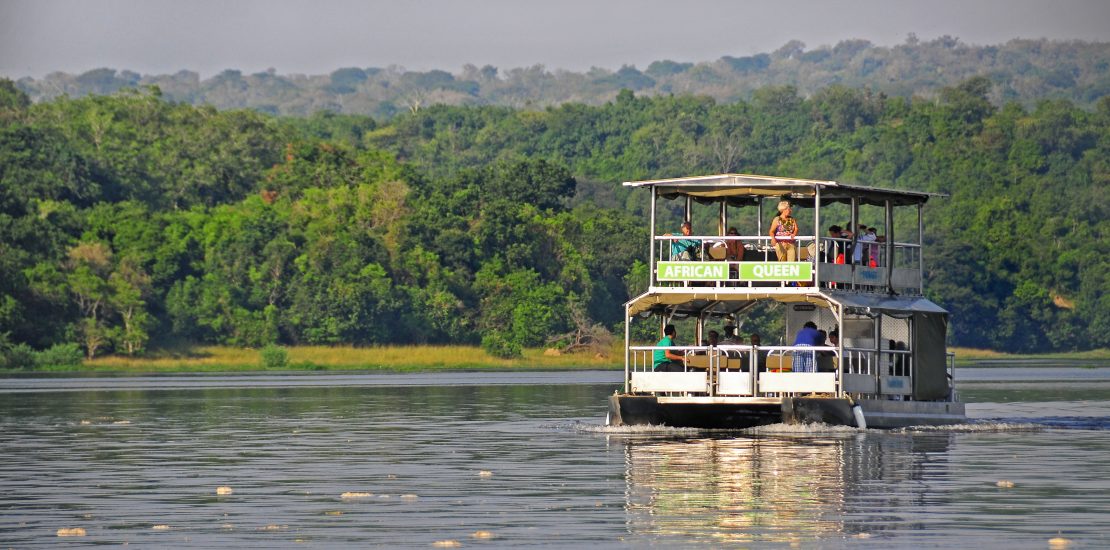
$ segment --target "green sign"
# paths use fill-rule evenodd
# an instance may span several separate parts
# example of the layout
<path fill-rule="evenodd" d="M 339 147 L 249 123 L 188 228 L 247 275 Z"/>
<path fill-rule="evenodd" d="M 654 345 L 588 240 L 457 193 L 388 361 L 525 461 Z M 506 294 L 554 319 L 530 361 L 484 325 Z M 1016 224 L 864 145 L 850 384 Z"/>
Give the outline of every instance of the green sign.
<path fill-rule="evenodd" d="M 663 261 L 657 263 L 658 271 L 657 280 L 662 281 L 683 281 L 687 280 L 708 281 L 723 281 L 728 280 L 728 264 L 724 262 L 675 262 Z"/>
<path fill-rule="evenodd" d="M 744 281 L 812 281 L 812 264 L 808 262 L 739 262 L 739 280 Z"/>

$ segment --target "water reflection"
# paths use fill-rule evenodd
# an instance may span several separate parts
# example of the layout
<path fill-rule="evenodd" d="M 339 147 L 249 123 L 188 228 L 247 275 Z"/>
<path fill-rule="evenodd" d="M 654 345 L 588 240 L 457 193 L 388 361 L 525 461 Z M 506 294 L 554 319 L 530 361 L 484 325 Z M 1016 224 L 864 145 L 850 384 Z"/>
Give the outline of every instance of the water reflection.
<path fill-rule="evenodd" d="M 911 434 L 875 436 L 863 433 L 830 433 L 825 435 L 686 438 L 614 437 L 610 444 L 624 445 L 627 519 L 630 533 L 654 538 L 663 537 L 706 543 L 793 542 L 870 537 L 876 529 L 908 527 L 901 517 L 884 512 L 930 502 L 929 481 L 945 477 L 943 453 L 947 453 L 953 434 Z"/>

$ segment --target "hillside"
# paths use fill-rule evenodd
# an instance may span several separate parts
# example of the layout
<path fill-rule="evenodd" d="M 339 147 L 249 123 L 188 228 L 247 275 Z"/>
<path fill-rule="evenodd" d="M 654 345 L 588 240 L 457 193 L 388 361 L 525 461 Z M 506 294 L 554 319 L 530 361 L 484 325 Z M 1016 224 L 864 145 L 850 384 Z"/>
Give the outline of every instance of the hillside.
<path fill-rule="evenodd" d="M 417 72 L 398 67 L 349 67 L 318 75 L 284 75 L 271 71 L 246 75 L 232 68 L 206 79 L 186 69 L 171 75 L 141 75 L 125 69 L 100 68 L 80 74 L 53 73 L 41 79 L 22 78 L 17 85 L 36 102 L 61 96 L 80 97 L 92 94 L 110 94 L 127 87 L 157 86 L 168 100 L 198 105 L 212 105 L 221 110 L 247 108 L 271 114 L 304 116 L 318 111 L 375 116 L 380 120 L 435 104 L 495 106 L 536 109 L 572 102 L 598 106 L 614 99 L 621 89 L 630 89 L 640 96 L 680 94 L 712 97 L 721 104 L 750 99 L 755 91 L 770 86 L 792 86 L 807 97 L 831 85 L 864 88 L 893 97 L 935 97 L 940 90 L 975 76 L 985 76 L 995 83 L 988 97 L 997 106 L 1014 100 L 1030 108 L 1043 99 L 1065 99 L 1085 109 L 1110 92 L 1110 44 L 1077 41 L 1015 40 L 999 45 L 966 45 L 949 36 L 922 42 L 912 36 L 902 45 L 881 48 L 863 40 L 846 40 L 833 45 L 807 49 L 805 44 L 794 39 L 773 52 L 696 62 L 656 61 L 642 68 L 627 66 L 614 70 L 596 68 L 585 72 L 550 70 L 542 66 L 507 68 L 468 65 L 455 73 L 439 70 Z"/>
<path fill-rule="evenodd" d="M 627 90 L 601 106 L 572 103 L 539 111 L 498 107 L 434 106 L 379 122 L 367 117 L 326 114 L 301 119 L 175 103 L 150 91 L 33 102 L 9 81 L 0 81 L 0 349 L 76 343 L 88 354 L 139 354 L 153 342 L 178 340 L 229 345 L 467 343 L 509 357 L 578 326 L 622 331 L 619 304 L 643 286 L 644 198 L 623 192 L 620 180 L 735 171 L 778 174 L 947 193 L 927 207 L 929 296 L 953 311 L 952 343 L 1021 353 L 1110 347 L 1110 198 L 1110 98 L 1104 97 L 1089 111 L 1064 100 L 992 105 L 993 84 L 983 77 L 940 90 L 935 99 L 906 99 L 833 85 L 805 97 L 792 87 L 760 88 L 749 99 L 723 103 L 705 96 L 639 96 Z"/>

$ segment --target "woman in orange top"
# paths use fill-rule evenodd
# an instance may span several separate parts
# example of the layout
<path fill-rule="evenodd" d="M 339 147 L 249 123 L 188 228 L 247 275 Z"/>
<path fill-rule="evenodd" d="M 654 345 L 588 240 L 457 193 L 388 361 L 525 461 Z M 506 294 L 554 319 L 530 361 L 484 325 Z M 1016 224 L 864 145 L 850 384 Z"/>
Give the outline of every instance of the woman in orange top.
<path fill-rule="evenodd" d="M 796 220 L 791 215 L 791 204 L 784 200 L 778 204 L 779 216 L 773 218 L 770 228 L 769 235 L 779 261 L 795 261 L 797 257 L 795 243 L 798 228 Z"/>

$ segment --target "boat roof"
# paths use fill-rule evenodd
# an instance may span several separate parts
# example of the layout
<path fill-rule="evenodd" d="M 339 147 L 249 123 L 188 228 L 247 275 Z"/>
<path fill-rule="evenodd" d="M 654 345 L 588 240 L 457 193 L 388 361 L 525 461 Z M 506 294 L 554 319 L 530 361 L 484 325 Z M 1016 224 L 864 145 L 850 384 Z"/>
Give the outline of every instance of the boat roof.
<path fill-rule="evenodd" d="M 772 197 L 788 197 L 802 206 L 811 206 L 819 190 L 822 203 L 835 202 L 849 202 L 854 197 L 859 199 L 862 204 L 882 205 L 888 200 L 895 206 L 923 204 L 931 197 L 942 197 L 946 195 L 924 192 L 899 190 L 844 184 L 833 181 L 801 179 L 747 174 L 719 174 L 712 175 L 664 179 L 624 182 L 625 187 L 654 187 L 659 195 L 669 199 L 686 196 L 707 201 L 723 199 L 733 205 L 753 204 L 761 198 Z"/>
<path fill-rule="evenodd" d="M 696 316 L 705 313 L 716 315 L 728 315 L 738 313 L 759 301 L 772 300 L 784 303 L 810 303 L 822 308 L 829 308 L 840 304 L 847 309 L 871 311 L 882 311 L 889 314 L 920 312 L 926 313 L 947 314 L 946 310 L 922 296 L 870 295 L 826 290 L 818 291 L 811 289 L 792 289 L 786 292 L 778 288 L 732 288 L 719 289 L 654 288 L 625 303 L 629 316 L 646 316 L 662 313 Z"/>

